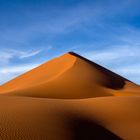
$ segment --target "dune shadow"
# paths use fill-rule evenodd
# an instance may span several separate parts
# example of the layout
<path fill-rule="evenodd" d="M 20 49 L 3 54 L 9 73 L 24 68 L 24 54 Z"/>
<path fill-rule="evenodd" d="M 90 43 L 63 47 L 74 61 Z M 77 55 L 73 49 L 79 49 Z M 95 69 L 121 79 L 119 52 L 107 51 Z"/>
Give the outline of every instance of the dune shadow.
<path fill-rule="evenodd" d="M 122 139 L 108 130 L 100 125 L 88 119 L 83 118 L 79 117 L 78 118 L 74 118 L 70 120 L 69 124 L 70 126 L 70 130 L 72 134 L 72 140 L 122 140 Z"/>
<path fill-rule="evenodd" d="M 70 54 L 80 58 L 84 60 L 88 63 L 92 65 L 94 67 L 100 71 L 102 72 L 100 73 L 102 73 L 107 76 L 108 76 L 108 78 L 109 82 L 105 83 L 104 82 L 104 86 L 112 89 L 117 89 L 115 90 L 123 88 L 125 84 L 126 81 L 132 82 L 127 79 L 115 73 L 110 70 L 103 67 L 85 58 L 81 56 L 80 55 L 73 52 L 69 52 Z"/>

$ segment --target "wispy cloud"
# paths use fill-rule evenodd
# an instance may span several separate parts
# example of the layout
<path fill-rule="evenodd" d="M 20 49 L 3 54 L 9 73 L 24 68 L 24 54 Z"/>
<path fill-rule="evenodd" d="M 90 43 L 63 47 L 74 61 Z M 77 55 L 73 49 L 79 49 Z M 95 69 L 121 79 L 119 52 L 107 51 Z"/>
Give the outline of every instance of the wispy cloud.
<path fill-rule="evenodd" d="M 140 84 L 140 64 L 137 63 L 137 64 L 125 66 L 121 66 L 112 70 L 114 70 L 114 72 L 118 73 L 123 76 L 134 82 L 138 84 Z"/>
<path fill-rule="evenodd" d="M 0 77 L 3 77 L 1 78 L 0 79 L 0 84 L 2 84 L 20 75 L 23 73 L 28 71 L 40 65 L 38 64 L 25 64 L 27 65 L 22 65 L 12 66 L 0 68 Z"/>
<path fill-rule="evenodd" d="M 42 50 L 32 51 L 24 51 L 9 49 L 10 50 L 6 49 L 8 50 L 4 50 L 0 52 L 0 65 L 6 65 L 11 62 L 9 61 L 14 58 L 22 59 L 31 57 L 36 55 L 40 53 L 41 51 Z"/>
<path fill-rule="evenodd" d="M 115 69 L 115 71 L 116 71 L 124 75 L 135 76 L 140 75 L 140 65 L 136 64 L 138 65 L 133 65 L 121 67 Z"/>
<path fill-rule="evenodd" d="M 140 57 L 139 55 L 140 53 L 139 47 L 135 46 L 134 45 L 132 49 L 131 46 L 119 45 L 121 46 L 111 46 L 105 49 L 99 50 L 95 50 L 94 52 L 94 50 L 84 53 L 83 54 L 90 59 L 94 61 L 99 61 L 107 63 L 114 62 L 116 60 L 121 60 L 123 61 L 130 58 L 133 59 L 137 58 L 135 57 Z"/>
<path fill-rule="evenodd" d="M 40 53 L 42 50 L 36 50 L 38 51 L 25 52 L 20 52 L 20 54 L 19 58 L 22 58 L 20 59 L 25 58 L 26 58 L 34 56 Z"/>

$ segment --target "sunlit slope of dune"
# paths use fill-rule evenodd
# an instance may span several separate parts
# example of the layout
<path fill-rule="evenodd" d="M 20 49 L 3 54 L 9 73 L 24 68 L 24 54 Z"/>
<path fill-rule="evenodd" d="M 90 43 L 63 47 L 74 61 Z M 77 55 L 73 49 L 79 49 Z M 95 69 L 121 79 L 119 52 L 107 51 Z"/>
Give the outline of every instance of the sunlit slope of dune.
<path fill-rule="evenodd" d="M 59 98 L 63 98 L 67 99 L 72 98 L 84 98 L 108 96 L 119 95 L 117 96 L 124 95 L 129 95 L 133 94 L 139 95 L 140 87 L 126 79 L 100 66 L 95 63 L 88 60 L 84 58 L 79 55 L 72 52 L 68 52 L 70 53 L 65 54 L 46 63 L 20 76 L 13 80 L 12 80 L 5 84 L 0 87 L 0 91 L 1 95 L 3 93 L 11 95 L 26 96 L 36 97 Z"/>
<path fill-rule="evenodd" d="M 11 90 L 19 89 L 32 86 L 35 85 L 51 80 L 56 77 L 60 74 L 64 72 L 71 67 L 72 67 L 76 59 L 76 58 L 72 56 L 68 57 L 68 54 L 66 54 L 61 57 L 57 58 L 56 58 L 52 60 L 47 62 L 36 68 L 10 81 L 3 85 L 2 84 L 2 89 Z"/>
<path fill-rule="evenodd" d="M 0 99 L 0 138 L 3 140 L 49 140 L 92 140 L 90 139 L 99 140 L 140 140 L 140 110 L 139 108 L 140 104 L 140 97 L 112 97 L 92 98 L 88 99 L 76 100 L 52 99 L 40 98 L 36 98 L 8 96 L 1 96 Z"/>

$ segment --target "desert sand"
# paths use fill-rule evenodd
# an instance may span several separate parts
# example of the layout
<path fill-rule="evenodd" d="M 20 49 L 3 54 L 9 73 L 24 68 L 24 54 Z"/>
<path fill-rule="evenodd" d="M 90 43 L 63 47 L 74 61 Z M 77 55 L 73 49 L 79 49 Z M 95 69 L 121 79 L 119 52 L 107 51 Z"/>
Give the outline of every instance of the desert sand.
<path fill-rule="evenodd" d="M 83 57 L 73 52 L 70 52 L 51 60 L 32 70 L 0 86 L 0 139 L 5 140 L 140 140 L 140 86 L 117 74 L 95 63 L 90 61 Z"/>

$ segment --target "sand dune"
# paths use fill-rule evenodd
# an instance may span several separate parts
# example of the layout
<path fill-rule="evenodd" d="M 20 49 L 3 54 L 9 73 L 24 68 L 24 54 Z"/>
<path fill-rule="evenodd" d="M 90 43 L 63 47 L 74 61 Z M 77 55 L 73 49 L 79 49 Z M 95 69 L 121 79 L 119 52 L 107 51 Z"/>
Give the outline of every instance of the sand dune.
<path fill-rule="evenodd" d="M 140 86 L 112 72 L 111 71 L 72 52 L 69 52 L 42 65 L 10 81 L 0 87 L 0 140 L 123 140 L 140 140 Z"/>
<path fill-rule="evenodd" d="M 133 94 L 139 95 L 139 91 L 140 87 L 126 79 L 100 66 L 76 54 L 72 52 L 71 52 L 52 60 L 30 71 L 3 85 L 0 89 L 0 93 L 6 93 L 10 95 L 26 96 L 35 97 L 57 98 L 62 99 L 62 98 L 69 99 L 90 98 L 95 97 L 112 96 L 129 95 Z"/>

